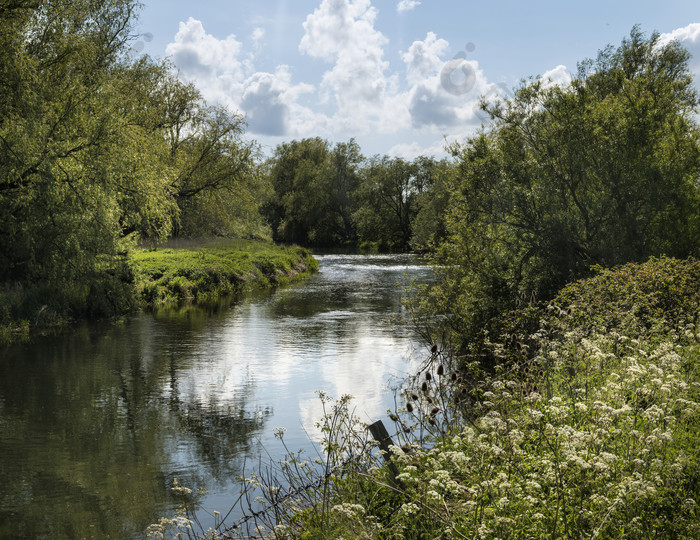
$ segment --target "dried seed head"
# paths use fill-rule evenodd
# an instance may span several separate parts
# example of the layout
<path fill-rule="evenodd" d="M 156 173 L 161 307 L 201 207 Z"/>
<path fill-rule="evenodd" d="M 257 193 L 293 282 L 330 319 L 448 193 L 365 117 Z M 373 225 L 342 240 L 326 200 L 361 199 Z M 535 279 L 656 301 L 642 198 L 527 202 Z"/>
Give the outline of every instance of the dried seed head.
<path fill-rule="evenodd" d="M 407 402 L 406 407 L 406 408 L 409 413 L 413 412 L 413 405 L 409 402 Z"/>
<path fill-rule="evenodd" d="M 411 450 L 410 444 L 406 443 L 402 445 L 401 448 L 405 453 L 409 453 Z"/>
<path fill-rule="evenodd" d="M 430 404 L 434 403 L 433 402 L 433 400 L 429 397 L 431 396 L 426 396 L 426 401 Z"/>
<path fill-rule="evenodd" d="M 438 376 L 442 376 L 444 373 L 444 366 L 441 364 L 440 364 L 437 369 L 437 374 Z"/>
<path fill-rule="evenodd" d="M 416 393 L 412 393 L 411 396 L 411 398 L 415 401 L 419 399 L 419 397 Z"/>
<path fill-rule="evenodd" d="M 438 407 L 434 407 L 430 412 L 430 414 L 434 416 L 440 412 L 440 409 Z"/>
<path fill-rule="evenodd" d="M 421 389 L 423 392 L 427 392 L 428 388 L 428 386 L 427 382 L 424 381 L 422 384 Z"/>
<path fill-rule="evenodd" d="M 432 426 L 436 425 L 436 424 L 435 420 L 431 417 L 431 419 L 430 417 L 428 421 Z"/>
<path fill-rule="evenodd" d="M 432 376 L 430 372 L 426 372 L 425 374 L 425 378 L 428 382 L 429 381 L 432 379 Z"/>
<path fill-rule="evenodd" d="M 389 417 L 392 421 L 397 422 L 399 421 L 399 417 L 395 414 L 393 414 L 393 413 L 389 415 Z"/>
<path fill-rule="evenodd" d="M 437 344 L 433 344 L 431 347 L 431 354 L 436 354 L 438 350 L 438 348 Z"/>
<path fill-rule="evenodd" d="M 457 379 L 457 374 L 456 372 L 452 372 L 451 376 L 451 380 L 454 381 L 458 380 Z"/>

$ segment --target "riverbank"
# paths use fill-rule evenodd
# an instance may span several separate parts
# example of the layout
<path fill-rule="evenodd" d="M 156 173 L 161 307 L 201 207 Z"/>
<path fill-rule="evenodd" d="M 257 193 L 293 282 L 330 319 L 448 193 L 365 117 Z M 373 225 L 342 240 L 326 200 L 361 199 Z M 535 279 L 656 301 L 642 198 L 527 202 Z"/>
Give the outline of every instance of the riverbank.
<path fill-rule="evenodd" d="M 106 276 L 105 283 L 110 279 L 117 284 L 88 290 L 72 287 L 62 289 L 56 285 L 38 285 L 6 284 L 0 287 L 0 345 L 29 340 L 33 333 L 44 333 L 59 330 L 79 320 L 97 315 L 99 318 L 118 316 L 129 311 L 162 306 L 180 302 L 204 302 L 249 290 L 273 287 L 297 280 L 317 271 L 318 263 L 307 249 L 296 247 L 285 247 L 262 241 L 220 239 L 206 241 L 171 243 L 163 247 L 139 248 L 130 253 L 119 274 Z"/>
<path fill-rule="evenodd" d="M 510 333 L 489 343 L 495 366 L 490 375 L 475 382 L 471 376 L 476 366 L 451 359 L 439 350 L 432 351 L 431 362 L 403 391 L 398 406 L 386 420 L 395 445 L 391 467 L 359 442 L 366 428 L 351 416 L 352 403 L 342 399 L 325 417 L 327 461 L 313 476 L 306 461 L 291 456 L 276 477 L 263 474 L 252 479 L 268 510 L 269 522 L 256 515 L 255 524 L 273 538 L 550 538 L 565 537 L 610 538 L 700 538 L 700 419 L 700 261 L 662 258 L 598 271 L 596 276 L 567 285 L 550 304 L 540 307 L 530 306 L 504 316 Z M 280 496 L 280 485 L 288 485 L 288 495 Z"/>
<path fill-rule="evenodd" d="M 209 301 L 219 297 L 238 293 L 243 291 L 281 285 L 297 280 L 317 271 L 318 263 L 307 249 L 296 247 L 285 247 L 263 242 L 238 240 L 211 242 L 190 247 L 145 249 L 135 250 L 130 259 L 135 277 L 135 289 L 141 305 L 149 308 L 176 302 L 190 301 L 195 302 Z"/>

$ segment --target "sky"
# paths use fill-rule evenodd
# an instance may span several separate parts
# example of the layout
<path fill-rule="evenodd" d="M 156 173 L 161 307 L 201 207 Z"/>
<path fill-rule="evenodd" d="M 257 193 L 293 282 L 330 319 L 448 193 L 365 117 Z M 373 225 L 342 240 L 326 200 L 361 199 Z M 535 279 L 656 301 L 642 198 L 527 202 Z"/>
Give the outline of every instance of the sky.
<path fill-rule="evenodd" d="M 636 24 L 647 36 L 656 30 L 664 40 L 677 39 L 693 54 L 690 65 L 697 85 L 700 81 L 700 2 L 694 0 L 641 1 L 637 0 L 542 1 L 338 0 L 144 0 L 131 53 L 157 58 L 169 58 L 183 80 L 194 82 L 210 105 L 223 105 L 246 118 L 246 137 L 257 140 L 268 156 L 279 143 L 318 136 L 335 143 L 355 138 L 365 155 L 384 154 L 410 159 L 422 154 L 441 155 L 447 142 L 463 141 L 489 120 L 478 108 L 479 99 L 507 98 L 523 79 L 543 77 L 551 84 L 565 84 L 576 71 L 578 62 L 593 57 L 608 44 L 618 46 Z"/>

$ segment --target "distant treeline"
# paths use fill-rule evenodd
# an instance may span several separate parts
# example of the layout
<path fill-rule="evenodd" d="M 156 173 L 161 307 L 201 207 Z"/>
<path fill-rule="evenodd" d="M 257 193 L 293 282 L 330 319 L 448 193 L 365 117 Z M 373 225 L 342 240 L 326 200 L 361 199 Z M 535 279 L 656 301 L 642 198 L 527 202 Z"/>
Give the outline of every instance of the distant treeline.
<path fill-rule="evenodd" d="M 357 247 L 382 251 L 405 251 L 433 246 L 444 236 L 443 212 L 446 203 L 445 180 L 451 165 L 445 160 L 441 161 L 428 157 L 419 157 L 412 161 L 382 155 L 364 159 L 355 140 L 333 146 L 319 137 L 279 145 L 272 158 L 265 164 L 274 194 L 261 208 L 271 227 L 276 241 L 313 246 Z"/>

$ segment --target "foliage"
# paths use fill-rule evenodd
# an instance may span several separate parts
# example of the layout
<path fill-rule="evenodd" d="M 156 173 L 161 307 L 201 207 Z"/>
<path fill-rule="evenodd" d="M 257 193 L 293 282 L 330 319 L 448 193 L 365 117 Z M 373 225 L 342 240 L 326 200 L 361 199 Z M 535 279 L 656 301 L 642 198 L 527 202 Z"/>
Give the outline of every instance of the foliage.
<path fill-rule="evenodd" d="M 417 175 L 417 166 L 402 159 L 374 156 L 362 170 L 362 178 L 356 194 L 357 209 L 353 215 L 360 241 L 371 242 L 378 242 L 384 250 L 397 251 L 407 251 L 412 235 L 412 223 L 417 212 L 416 198 L 427 186 L 422 183 L 423 177 Z"/>
<path fill-rule="evenodd" d="M 410 245 L 413 250 L 424 251 L 432 251 L 445 240 L 447 232 L 445 220 L 449 201 L 448 176 L 451 170 L 452 164 L 446 160 L 437 161 L 434 159 L 423 156 L 419 156 L 414 162 L 417 169 L 418 183 L 421 187 L 421 191 L 417 194 L 415 203 L 417 210 L 411 226 L 412 234 Z"/>
<path fill-rule="evenodd" d="M 244 119 L 221 108 L 207 107 L 196 89 L 177 80 L 170 65 L 144 57 L 134 61 L 127 56 L 138 5 L 134 0 L 112 0 L 105 2 L 50 0 L 43 2 L 20 0 L 2 4 L 0 11 L 0 225 L 0 282 L 6 290 L 22 290 L 1 321 L 65 320 L 83 316 L 113 316 L 134 308 L 133 279 L 126 257 L 138 236 L 161 240 L 172 233 L 266 238 L 270 235 L 258 211 L 259 201 L 269 190 L 255 163 L 257 147 L 243 140 Z"/>
<path fill-rule="evenodd" d="M 280 248 L 266 242 L 221 240 L 216 242 L 204 243 L 199 242 L 190 248 L 139 249 L 132 253 L 131 259 L 136 277 L 136 290 L 142 302 L 150 306 L 157 306 L 168 302 L 188 300 L 204 301 L 248 289 L 283 284 L 317 270 L 318 263 L 305 248 Z"/>
<path fill-rule="evenodd" d="M 266 205 L 265 213 L 273 229 L 275 239 L 284 242 L 318 246 L 341 245 L 352 243 L 354 238 L 350 217 L 352 205 L 351 195 L 357 183 L 357 167 L 362 158 L 359 147 L 354 140 L 344 143 L 338 143 L 332 150 L 328 142 L 319 138 L 312 138 L 279 145 L 269 165 L 269 175 L 274 191 L 274 198 Z"/>
<path fill-rule="evenodd" d="M 539 80 L 521 86 L 511 101 L 487 109 L 495 121 L 493 129 L 451 149 L 459 159 L 450 186 L 450 200 L 447 221 L 448 239 L 442 246 L 440 261 L 446 266 L 441 308 L 452 315 L 456 332 L 473 337 L 496 314 L 512 308 L 519 298 L 547 299 L 568 281 L 588 275 L 593 264 L 611 266 L 663 254 L 681 257 L 699 253 L 700 209 L 698 131 L 692 115 L 698 105 L 687 67 L 688 53 L 675 42 L 660 46 L 656 33 L 646 40 L 636 27 L 619 48 L 602 50 L 596 61 L 582 62 L 577 77 L 567 87 L 548 85 Z"/>
<path fill-rule="evenodd" d="M 370 248 L 380 251 L 406 251 L 410 249 L 425 249 L 433 246 L 445 235 L 443 216 L 447 198 L 444 177 L 448 164 L 421 155 L 412 162 L 386 156 L 364 159 L 356 142 L 338 143 L 333 147 L 324 139 L 314 138 L 279 145 L 267 165 L 269 178 L 274 193 L 265 205 L 263 212 L 271 226 L 275 240 L 313 246 Z"/>

